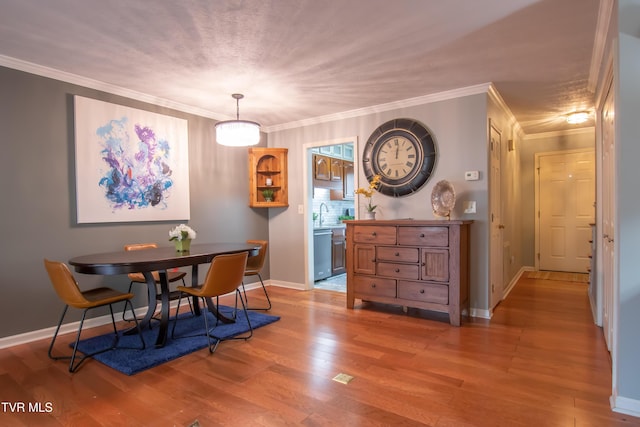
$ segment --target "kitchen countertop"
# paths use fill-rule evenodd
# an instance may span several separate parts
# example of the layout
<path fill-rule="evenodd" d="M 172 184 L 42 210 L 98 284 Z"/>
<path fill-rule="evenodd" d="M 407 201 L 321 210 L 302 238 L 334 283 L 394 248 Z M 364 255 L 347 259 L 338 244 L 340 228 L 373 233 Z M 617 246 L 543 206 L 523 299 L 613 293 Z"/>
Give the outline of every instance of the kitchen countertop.
<path fill-rule="evenodd" d="M 346 225 L 343 223 L 339 223 L 341 224 L 331 224 L 315 227 L 314 226 L 314 231 L 319 230 L 330 230 L 336 228 L 346 228 Z"/>

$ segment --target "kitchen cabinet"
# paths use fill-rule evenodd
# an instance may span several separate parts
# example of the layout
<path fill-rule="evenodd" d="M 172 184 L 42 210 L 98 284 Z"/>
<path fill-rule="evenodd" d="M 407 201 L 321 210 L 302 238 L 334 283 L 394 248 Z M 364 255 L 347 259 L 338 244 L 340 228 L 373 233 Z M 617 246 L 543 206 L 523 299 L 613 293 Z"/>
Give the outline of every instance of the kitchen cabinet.
<path fill-rule="evenodd" d="M 249 194 L 250 198 L 249 203 L 249 207 L 288 207 L 288 189 L 287 166 L 287 159 L 288 149 L 284 148 L 261 148 L 255 147 L 249 149 Z M 272 201 L 267 201 L 263 194 L 263 190 L 272 190 L 273 194 Z"/>
<path fill-rule="evenodd" d="M 331 158 L 330 161 L 330 180 L 336 182 L 342 182 L 343 176 L 343 161 L 339 159 Z"/>
<path fill-rule="evenodd" d="M 354 167 L 353 162 L 343 161 L 343 181 L 342 179 L 343 187 L 343 199 L 353 200 L 355 196 L 355 188 Z"/>
<path fill-rule="evenodd" d="M 346 272 L 346 249 L 345 228 L 332 228 L 332 275 L 336 275 L 341 274 Z"/>
<path fill-rule="evenodd" d="M 314 169 L 314 181 L 331 181 L 331 166 L 330 162 L 331 158 L 323 155 L 317 154 L 313 155 Z"/>
<path fill-rule="evenodd" d="M 450 324 L 460 327 L 462 311 L 469 308 L 470 276 L 469 272 L 470 228 L 471 221 L 417 220 L 361 220 L 357 221 L 346 221 L 346 236 L 347 308 L 353 308 L 356 298 L 366 301 L 372 301 L 448 313 Z"/>

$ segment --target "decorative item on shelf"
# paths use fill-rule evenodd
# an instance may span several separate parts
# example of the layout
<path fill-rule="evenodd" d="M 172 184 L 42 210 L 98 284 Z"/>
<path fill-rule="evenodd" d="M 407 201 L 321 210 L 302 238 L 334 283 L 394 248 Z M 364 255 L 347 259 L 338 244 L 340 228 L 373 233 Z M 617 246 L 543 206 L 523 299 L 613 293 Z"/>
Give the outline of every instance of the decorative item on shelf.
<path fill-rule="evenodd" d="M 265 183 L 266 186 L 272 186 L 273 184 L 272 178 L 266 178 Z"/>
<path fill-rule="evenodd" d="M 237 111 L 236 120 L 231 120 L 218 122 L 215 126 L 216 134 L 216 139 L 219 144 L 227 146 L 250 146 L 258 144 L 260 140 L 260 126 L 257 122 L 242 120 L 239 119 L 239 100 L 245 97 L 241 94 L 232 94 L 232 98 L 236 99 L 237 107 Z"/>
<path fill-rule="evenodd" d="M 189 252 L 190 248 L 191 241 L 196 238 L 196 232 L 191 228 L 185 224 L 181 224 L 169 231 L 169 241 L 173 241 L 177 252 Z"/>
<path fill-rule="evenodd" d="M 451 183 L 445 180 L 441 180 L 433 188 L 431 196 L 431 202 L 434 215 L 440 217 L 444 217 L 450 220 L 450 215 L 455 205 L 456 197 L 455 190 Z"/>
<path fill-rule="evenodd" d="M 377 205 L 373 205 L 372 200 L 373 195 L 377 188 L 379 184 L 381 177 L 380 175 L 374 175 L 371 180 L 368 188 L 359 188 L 354 191 L 354 194 L 362 194 L 368 201 L 366 207 L 366 211 L 363 215 L 363 219 L 375 219 L 375 217 Z"/>
<path fill-rule="evenodd" d="M 266 202 L 270 202 L 273 201 L 274 190 L 270 189 L 264 189 L 263 191 L 262 189 L 262 194 Z"/>

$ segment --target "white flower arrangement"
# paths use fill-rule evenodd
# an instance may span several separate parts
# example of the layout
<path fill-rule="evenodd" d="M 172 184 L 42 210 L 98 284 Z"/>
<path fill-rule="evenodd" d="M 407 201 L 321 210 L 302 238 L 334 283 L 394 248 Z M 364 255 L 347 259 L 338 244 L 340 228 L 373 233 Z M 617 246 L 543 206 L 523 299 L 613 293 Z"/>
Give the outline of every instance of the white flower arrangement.
<path fill-rule="evenodd" d="M 185 224 L 180 224 L 173 229 L 169 231 L 169 241 L 180 241 L 188 239 L 196 239 L 196 232 L 191 228 Z"/>

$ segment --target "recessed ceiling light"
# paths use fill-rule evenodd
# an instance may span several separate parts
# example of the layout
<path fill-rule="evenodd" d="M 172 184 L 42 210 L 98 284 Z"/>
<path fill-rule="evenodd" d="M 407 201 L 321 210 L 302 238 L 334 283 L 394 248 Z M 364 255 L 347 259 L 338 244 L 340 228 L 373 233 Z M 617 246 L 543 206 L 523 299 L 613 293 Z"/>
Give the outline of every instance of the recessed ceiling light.
<path fill-rule="evenodd" d="M 589 118 L 589 113 L 587 112 L 578 112 L 568 115 L 566 119 L 567 123 L 572 124 L 580 124 L 586 122 Z"/>

